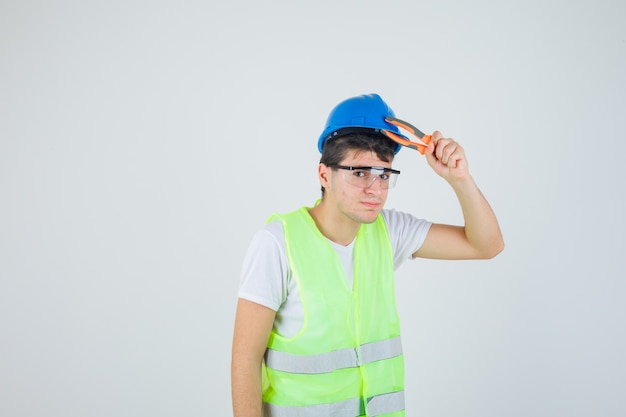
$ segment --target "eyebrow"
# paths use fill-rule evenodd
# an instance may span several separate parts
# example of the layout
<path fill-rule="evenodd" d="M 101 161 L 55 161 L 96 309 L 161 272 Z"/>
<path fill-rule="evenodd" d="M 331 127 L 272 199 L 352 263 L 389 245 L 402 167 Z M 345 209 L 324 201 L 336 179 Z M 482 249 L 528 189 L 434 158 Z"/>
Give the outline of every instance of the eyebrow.
<path fill-rule="evenodd" d="M 329 167 L 334 167 L 347 170 L 372 170 L 372 169 L 380 171 L 394 173 L 399 175 L 401 171 L 386 167 L 370 166 L 350 166 L 335 164 L 330 164 Z"/>

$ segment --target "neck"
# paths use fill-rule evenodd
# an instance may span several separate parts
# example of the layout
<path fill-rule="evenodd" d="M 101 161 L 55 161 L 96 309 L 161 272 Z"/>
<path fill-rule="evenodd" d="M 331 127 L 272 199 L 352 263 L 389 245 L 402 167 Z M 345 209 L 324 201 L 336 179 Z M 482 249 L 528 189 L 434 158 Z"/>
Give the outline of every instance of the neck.
<path fill-rule="evenodd" d="M 349 245 L 355 238 L 359 229 L 361 224 L 353 220 L 348 218 L 342 214 L 330 209 L 329 205 L 322 200 L 318 205 L 309 210 L 309 213 L 315 222 L 317 227 L 324 236 L 335 243 L 345 246 Z"/>

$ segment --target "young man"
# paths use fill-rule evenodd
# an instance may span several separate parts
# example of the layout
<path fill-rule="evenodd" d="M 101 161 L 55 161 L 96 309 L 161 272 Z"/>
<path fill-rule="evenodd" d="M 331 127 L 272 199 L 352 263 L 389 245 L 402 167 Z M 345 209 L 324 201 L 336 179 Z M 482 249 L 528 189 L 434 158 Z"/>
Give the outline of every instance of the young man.
<path fill-rule="evenodd" d="M 322 199 L 314 207 L 304 207 L 292 213 L 272 216 L 264 228 L 255 235 L 244 262 L 235 325 L 232 358 L 232 390 L 234 417 L 311 417 L 404 416 L 404 373 L 399 324 L 393 295 L 393 270 L 405 260 L 418 257 L 442 259 L 487 259 L 496 255 L 505 247 L 495 215 L 470 175 L 463 147 L 435 131 L 425 153 L 428 163 L 455 191 L 464 216 L 464 226 L 434 224 L 405 213 L 383 209 L 388 193 L 400 172 L 391 168 L 393 158 L 400 148 L 385 132 L 402 136 L 396 126 L 386 121 L 395 114 L 378 95 L 372 94 L 347 99 L 335 107 L 318 142 L 321 158 L 317 174 L 322 188 Z"/>

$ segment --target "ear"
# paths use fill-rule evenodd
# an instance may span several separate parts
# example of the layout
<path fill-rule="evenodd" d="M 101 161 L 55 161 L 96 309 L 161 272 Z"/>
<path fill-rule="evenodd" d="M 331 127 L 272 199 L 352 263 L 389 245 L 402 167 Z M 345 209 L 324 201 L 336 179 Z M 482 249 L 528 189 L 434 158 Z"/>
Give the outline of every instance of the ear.
<path fill-rule="evenodd" d="M 327 189 L 330 184 L 330 180 L 331 170 L 327 165 L 320 163 L 318 166 L 318 176 L 320 183 L 320 185 Z"/>

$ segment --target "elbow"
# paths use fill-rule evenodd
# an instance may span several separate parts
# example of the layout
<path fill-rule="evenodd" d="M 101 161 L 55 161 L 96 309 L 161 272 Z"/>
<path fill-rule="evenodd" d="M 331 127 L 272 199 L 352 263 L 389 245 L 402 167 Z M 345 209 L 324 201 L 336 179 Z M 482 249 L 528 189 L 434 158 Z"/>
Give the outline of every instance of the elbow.
<path fill-rule="evenodd" d="M 491 238 L 473 246 L 473 259 L 481 259 L 485 260 L 494 258 L 503 251 L 505 246 L 503 238 L 501 234 L 497 234 L 496 236 L 492 236 Z"/>
<path fill-rule="evenodd" d="M 483 256 L 484 254 L 484 259 L 492 259 L 494 258 L 504 250 L 505 246 L 503 238 L 500 235 L 499 239 L 496 240 L 484 251 Z"/>

